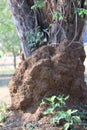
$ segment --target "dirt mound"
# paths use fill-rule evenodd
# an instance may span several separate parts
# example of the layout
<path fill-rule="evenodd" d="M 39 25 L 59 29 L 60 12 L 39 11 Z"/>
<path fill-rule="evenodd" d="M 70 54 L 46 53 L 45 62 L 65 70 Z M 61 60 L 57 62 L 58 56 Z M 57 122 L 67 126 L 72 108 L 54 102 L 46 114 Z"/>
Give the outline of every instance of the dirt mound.
<path fill-rule="evenodd" d="M 68 42 L 64 41 L 66 42 L 61 43 L 59 47 L 45 46 L 42 47 L 35 51 L 32 56 L 20 64 L 9 85 L 11 98 L 12 104 L 12 106 L 16 109 L 20 108 L 21 109 L 30 108 L 34 108 L 37 109 L 37 107 L 43 98 L 54 95 L 62 94 L 62 93 L 67 95 L 67 94 L 71 95 L 70 103 L 73 104 L 77 102 L 79 103 L 80 102 L 85 101 L 83 98 L 85 93 L 86 85 L 84 81 L 84 67 L 83 63 L 85 58 L 85 54 L 83 48 L 78 44 L 74 43 L 70 46 L 69 47 L 67 46 Z M 33 114 L 34 110 L 34 109 L 32 111 Z"/>

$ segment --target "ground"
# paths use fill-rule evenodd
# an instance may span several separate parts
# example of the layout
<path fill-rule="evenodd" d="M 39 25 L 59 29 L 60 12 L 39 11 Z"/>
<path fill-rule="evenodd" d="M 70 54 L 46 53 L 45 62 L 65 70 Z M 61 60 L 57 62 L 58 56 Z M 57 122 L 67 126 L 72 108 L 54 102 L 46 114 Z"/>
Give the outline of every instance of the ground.
<path fill-rule="evenodd" d="M 13 67 L 13 63 L 8 60 L 5 59 L 3 62 L 3 59 L 1 63 L 0 61 L 0 69 L 1 67 L 0 72 L 0 105 L 4 102 L 6 102 L 8 105 L 9 107 L 11 103 L 9 91 L 8 86 L 7 88 L 10 78 L 11 80 L 11 77 L 14 72 L 15 71 Z M 22 130 L 21 126 L 20 129 L 18 126 L 25 122 L 26 119 L 27 121 L 28 115 L 21 113 L 23 112 L 15 111 L 14 114 L 11 110 L 10 113 L 8 114 L 10 114 L 12 118 L 9 119 L 8 123 L 10 126 L 12 125 L 16 128 L 18 127 L 18 129 L 14 129 L 14 130 Z M 86 57 L 85 63 L 84 63 L 86 68 L 85 73 L 85 78 L 86 76 L 85 80 L 87 81 L 87 59 Z M 47 120 L 46 116 L 40 123 L 40 124 L 43 128 L 44 129 L 40 129 L 41 130 L 45 130 L 44 127 L 44 120 L 45 121 Z M 56 127 L 52 129 L 50 128 L 49 124 L 46 124 L 45 125 L 47 125 L 47 130 L 58 130 Z M 12 130 L 13 128 L 8 126 L 8 129 L 9 130 L 11 129 Z M 85 49 L 86 51 L 86 46 Z M 5 129 L 6 130 L 7 130 L 7 128 Z M 82 129 L 77 129 L 80 130 Z M 14 115 L 14 119 L 13 117 Z M 16 118 L 17 116 L 17 120 Z M 18 121 L 18 125 L 17 123 Z M 40 130 L 38 129 L 36 129 L 38 130 Z M 36 125 L 37 127 L 37 124 Z"/>
<path fill-rule="evenodd" d="M 13 65 L 13 61 L 11 57 L 11 59 L 7 58 L 2 58 L 2 60 L 0 60 L 0 103 L 4 101 L 5 102 L 8 104 L 10 104 L 10 96 L 8 87 L 7 87 L 12 75 L 14 72 L 15 71 Z M 84 63 L 85 67 L 85 81 L 87 81 L 87 56 Z M 85 51 L 87 54 L 87 46 L 85 46 Z M 17 60 L 17 63 L 21 62 L 20 61 L 19 57 Z"/>

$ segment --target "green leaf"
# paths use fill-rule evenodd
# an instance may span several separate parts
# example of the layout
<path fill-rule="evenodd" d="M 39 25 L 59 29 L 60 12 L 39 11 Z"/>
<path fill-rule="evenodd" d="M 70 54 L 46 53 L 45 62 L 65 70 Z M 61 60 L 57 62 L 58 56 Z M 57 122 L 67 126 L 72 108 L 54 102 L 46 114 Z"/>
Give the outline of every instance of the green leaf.
<path fill-rule="evenodd" d="M 58 119 L 57 121 L 55 117 L 50 119 L 50 123 L 53 124 L 58 123 L 59 125 Z"/>
<path fill-rule="evenodd" d="M 2 104 L 2 108 L 5 112 L 7 109 L 7 104 L 5 103 Z"/>
<path fill-rule="evenodd" d="M 45 7 L 46 4 L 47 3 L 42 0 L 37 0 L 37 2 L 30 8 L 33 9 L 37 9 L 35 8 L 43 9 L 41 8 Z"/>
<path fill-rule="evenodd" d="M 44 100 L 42 100 L 42 103 L 41 101 L 40 106 L 42 106 L 46 104 Z"/>
<path fill-rule="evenodd" d="M 58 11 L 57 11 L 55 15 L 54 14 L 53 19 L 57 19 L 55 20 L 59 19 L 57 20 L 62 20 L 63 18 L 62 14 Z"/>
<path fill-rule="evenodd" d="M 32 6 L 31 7 L 32 10 L 36 8 L 38 6 L 34 5 Z"/>
<path fill-rule="evenodd" d="M 66 119 L 67 115 L 66 112 L 62 111 L 59 111 L 61 112 L 57 112 L 59 113 L 54 117 L 51 119 L 51 123 L 53 124 L 57 123 L 58 125 L 59 123 L 62 119 Z"/>
<path fill-rule="evenodd" d="M 72 118 L 75 124 L 76 123 L 81 123 L 81 118 L 78 116 L 73 116 Z"/>
<path fill-rule="evenodd" d="M 69 99 L 69 95 L 65 97 L 64 100 L 65 100 Z"/>
<path fill-rule="evenodd" d="M 72 110 L 71 113 L 72 114 L 77 112 L 79 110 L 74 109 L 76 110 Z"/>
<path fill-rule="evenodd" d="M 47 38 L 44 38 L 43 42 L 47 42 Z"/>
<path fill-rule="evenodd" d="M 48 108 L 44 113 L 44 115 L 53 114 L 54 112 L 54 108 Z"/>
<path fill-rule="evenodd" d="M 49 98 L 46 98 L 46 100 L 52 103 L 53 103 L 56 98 L 56 96 L 53 96 Z"/>
<path fill-rule="evenodd" d="M 39 9 L 40 7 L 40 9 L 44 7 L 46 3 L 44 2 L 39 2 L 38 7 Z"/>
<path fill-rule="evenodd" d="M 68 111 L 67 109 L 67 114 L 70 115 L 72 114 L 72 112 L 70 108 Z"/>
<path fill-rule="evenodd" d="M 0 113 L 0 122 L 4 122 L 6 118 L 6 114 L 2 113 Z"/>
<path fill-rule="evenodd" d="M 65 125 L 63 127 L 64 130 L 68 130 L 70 126 L 70 124 L 69 123 L 65 123 Z"/>
<path fill-rule="evenodd" d="M 57 118 L 60 120 L 61 119 L 66 119 L 67 115 L 68 114 L 64 111 L 59 111 L 58 114 Z"/>
<path fill-rule="evenodd" d="M 87 15 L 87 9 L 79 8 L 76 9 L 77 14 L 81 17 L 84 17 L 84 15 Z"/>
<path fill-rule="evenodd" d="M 55 98 L 59 100 L 59 101 L 63 100 L 64 96 L 65 95 L 60 95 Z"/>

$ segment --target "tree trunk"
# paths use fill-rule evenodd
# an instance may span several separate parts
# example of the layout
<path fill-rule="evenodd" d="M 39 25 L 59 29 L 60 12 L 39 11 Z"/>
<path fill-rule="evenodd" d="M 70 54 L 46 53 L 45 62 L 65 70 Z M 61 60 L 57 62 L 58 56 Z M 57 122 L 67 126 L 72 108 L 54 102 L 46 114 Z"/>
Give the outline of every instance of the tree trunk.
<path fill-rule="evenodd" d="M 28 48 L 27 33 L 28 32 L 32 31 L 30 30 L 36 30 L 34 29 L 38 26 L 40 26 L 42 31 L 44 29 L 48 29 L 49 30 L 45 31 L 47 37 L 48 43 L 54 43 L 58 44 L 66 38 L 70 41 L 71 41 L 70 44 L 75 40 L 78 41 L 80 38 L 81 33 L 83 28 L 84 22 L 84 20 L 82 20 L 79 18 L 78 18 L 75 9 L 76 11 L 76 2 L 75 2 L 71 0 L 67 1 L 67 0 L 62 1 L 60 0 L 55 1 L 49 0 L 46 2 L 46 6 L 42 9 L 37 8 L 39 9 L 32 10 L 31 7 L 34 3 L 34 1 L 32 0 L 10 0 L 11 8 L 12 13 L 14 18 L 14 22 L 17 28 L 19 37 L 20 37 L 21 41 L 21 47 L 24 54 L 25 58 L 29 56 L 31 54 L 31 50 Z M 64 18 L 65 19 L 59 20 L 55 20 L 52 18 L 56 15 L 57 11 L 61 13 Z M 51 23 L 51 28 L 49 28 L 49 26 Z M 82 26 L 79 26 L 80 25 Z"/>
<path fill-rule="evenodd" d="M 26 34 L 27 32 L 34 28 L 35 21 L 34 17 L 34 13 L 31 9 L 31 7 L 32 3 L 33 5 L 32 0 L 29 2 L 29 5 L 27 0 L 16 0 L 18 1 L 14 0 L 10 0 L 11 6 L 11 10 L 13 14 L 13 16 L 14 22 L 17 28 L 18 34 L 21 41 L 21 47 L 24 53 L 25 57 L 28 57 L 30 52 L 29 51 L 27 48 L 27 43 L 26 38 L 27 40 L 26 36 L 27 38 Z"/>
<path fill-rule="evenodd" d="M 16 56 L 14 54 L 14 69 L 16 69 Z"/>

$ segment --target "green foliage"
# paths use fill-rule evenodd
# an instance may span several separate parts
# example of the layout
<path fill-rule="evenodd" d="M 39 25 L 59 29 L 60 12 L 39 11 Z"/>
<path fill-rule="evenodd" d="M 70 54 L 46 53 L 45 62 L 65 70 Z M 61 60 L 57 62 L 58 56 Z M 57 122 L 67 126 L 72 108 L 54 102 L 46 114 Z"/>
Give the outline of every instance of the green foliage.
<path fill-rule="evenodd" d="M 32 29 L 31 31 L 26 33 L 27 37 L 28 48 L 32 51 L 31 52 L 35 50 L 46 43 L 47 41 L 46 37 L 45 39 L 44 37 L 44 33 L 40 31 L 39 27 L 37 27 L 37 29 L 36 34 Z"/>
<path fill-rule="evenodd" d="M 10 52 L 14 55 L 17 55 L 19 52 L 20 45 L 19 44 L 19 40 L 17 35 L 15 26 L 14 26 L 11 13 L 8 2 L 7 0 L 1 0 L 0 3 L 0 49 L 3 53 L 7 53 Z"/>
<path fill-rule="evenodd" d="M 5 103 L 3 103 L 0 109 L 0 122 L 4 122 L 6 120 L 6 116 L 7 104 Z"/>
<path fill-rule="evenodd" d="M 86 15 L 87 15 L 87 9 L 81 8 L 77 8 L 76 11 L 78 15 L 82 18 Z"/>
<path fill-rule="evenodd" d="M 65 101 L 70 97 L 68 96 L 65 97 L 64 95 L 60 95 L 58 96 L 53 96 L 49 98 L 46 98 L 45 101 L 43 99 L 40 105 L 43 105 L 48 104 L 49 106 L 49 107 L 44 113 L 45 115 L 52 114 L 56 113 L 57 110 L 61 110 L 62 108 L 66 107 L 66 102 Z"/>
<path fill-rule="evenodd" d="M 43 100 L 42 101 L 40 105 L 47 105 L 50 107 L 43 113 L 46 115 L 51 114 L 52 116 L 51 120 L 49 121 L 53 124 L 55 124 L 60 125 L 62 121 L 63 122 L 63 126 L 62 124 L 63 130 L 67 130 L 69 129 L 74 130 L 75 126 L 80 123 L 81 123 L 81 119 L 80 116 L 77 115 L 77 111 L 78 112 L 75 108 L 75 110 L 71 110 L 71 109 L 66 110 L 66 102 L 69 97 L 69 96 L 60 95 L 58 96 L 53 96 L 49 98 L 47 98 Z"/>
<path fill-rule="evenodd" d="M 76 124 L 81 123 L 81 121 L 80 117 L 75 114 L 77 114 L 77 110 L 72 110 L 70 109 L 66 111 L 61 111 L 57 112 L 56 116 L 51 119 L 51 123 L 53 124 L 57 123 L 58 125 L 61 121 L 62 119 L 64 121 L 63 130 L 68 130 L 70 128 L 72 130 L 74 129 Z"/>
<path fill-rule="evenodd" d="M 53 19 L 58 20 L 62 20 L 63 18 L 62 14 L 61 14 L 58 10 L 54 16 L 53 14 Z"/>
<path fill-rule="evenodd" d="M 36 0 L 36 3 L 30 8 L 32 9 L 36 9 L 37 8 L 42 9 L 45 5 L 47 3 L 42 0 Z"/>

